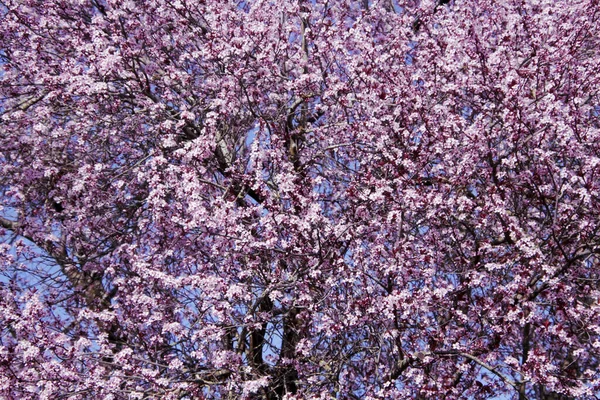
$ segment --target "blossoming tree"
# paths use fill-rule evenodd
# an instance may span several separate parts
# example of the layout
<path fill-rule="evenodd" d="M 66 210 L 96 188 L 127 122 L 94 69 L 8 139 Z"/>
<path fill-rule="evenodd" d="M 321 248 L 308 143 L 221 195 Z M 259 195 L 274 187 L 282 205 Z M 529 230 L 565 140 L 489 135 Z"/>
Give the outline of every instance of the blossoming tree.
<path fill-rule="evenodd" d="M 392 0 L 239 0 L 0 0 L 0 397 L 8 399 L 309 399 L 470 398 L 557 399 L 594 398 L 600 391 L 600 98 L 600 6 L 597 0 Z"/>

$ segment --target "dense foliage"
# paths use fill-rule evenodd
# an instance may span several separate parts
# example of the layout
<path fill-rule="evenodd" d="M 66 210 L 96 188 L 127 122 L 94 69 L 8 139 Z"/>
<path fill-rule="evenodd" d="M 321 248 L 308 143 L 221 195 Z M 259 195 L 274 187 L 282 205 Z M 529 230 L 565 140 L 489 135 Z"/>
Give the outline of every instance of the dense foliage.
<path fill-rule="evenodd" d="M 484 398 L 523 399 L 595 398 L 600 391 L 600 97 L 600 6 L 597 0 L 374 0 L 258 1 L 174 0 L 0 0 L 0 397 L 8 399 L 295 399 Z"/>

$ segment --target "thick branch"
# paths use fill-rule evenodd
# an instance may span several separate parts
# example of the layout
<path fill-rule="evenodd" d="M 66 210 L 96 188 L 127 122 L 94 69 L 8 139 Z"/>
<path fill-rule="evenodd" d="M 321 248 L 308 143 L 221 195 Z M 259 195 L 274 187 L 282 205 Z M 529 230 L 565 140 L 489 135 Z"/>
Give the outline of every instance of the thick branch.
<path fill-rule="evenodd" d="M 472 361 L 491 372 L 500 378 L 505 382 L 517 390 L 518 390 L 523 382 L 517 382 L 513 380 L 498 370 L 498 368 L 492 366 L 481 360 L 477 357 L 467 353 L 456 351 L 449 350 L 447 351 L 439 351 L 433 352 L 433 354 L 445 356 L 450 356 L 463 357 L 468 359 Z"/>
<path fill-rule="evenodd" d="M 102 276 L 88 271 L 79 270 L 76 263 L 69 258 L 65 248 L 55 242 L 49 241 L 41 242 L 33 237 L 21 231 L 21 225 L 16 221 L 12 221 L 0 216 L 0 226 L 24 238 L 43 250 L 54 260 L 68 280 L 75 291 L 84 301 L 86 307 L 93 311 L 98 312 L 106 310 L 110 307 L 111 298 L 117 293 L 114 291 L 107 293 L 102 283 Z M 121 331 L 119 326 L 114 323 L 99 323 L 100 328 L 107 333 L 111 343 L 116 344 L 118 348 L 122 345 L 123 339 L 119 332 Z"/>

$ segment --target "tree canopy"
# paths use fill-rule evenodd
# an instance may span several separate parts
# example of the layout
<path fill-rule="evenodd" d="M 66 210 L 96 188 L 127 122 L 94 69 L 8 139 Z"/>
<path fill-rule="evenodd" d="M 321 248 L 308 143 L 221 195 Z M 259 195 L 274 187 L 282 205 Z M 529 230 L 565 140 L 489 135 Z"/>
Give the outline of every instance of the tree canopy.
<path fill-rule="evenodd" d="M 0 397 L 8 399 L 461 399 L 596 399 L 600 390 L 600 23 L 598 0 L 255 0 L 0 0 Z"/>

